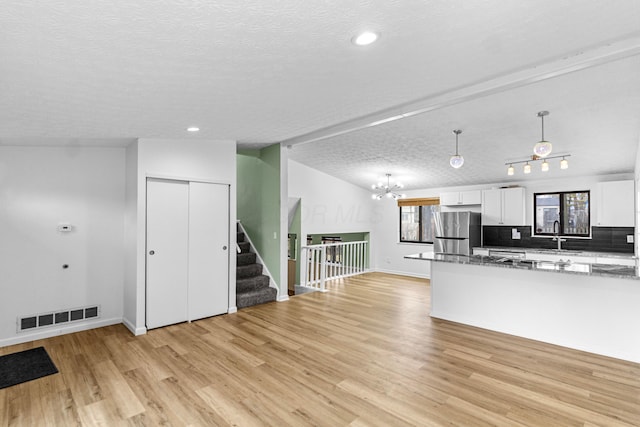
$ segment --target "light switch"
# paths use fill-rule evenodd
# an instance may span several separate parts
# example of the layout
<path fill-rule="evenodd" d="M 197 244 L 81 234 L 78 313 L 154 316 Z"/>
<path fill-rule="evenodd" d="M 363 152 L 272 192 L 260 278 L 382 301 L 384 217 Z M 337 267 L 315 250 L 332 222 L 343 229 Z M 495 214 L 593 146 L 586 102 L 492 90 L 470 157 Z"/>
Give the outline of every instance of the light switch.
<path fill-rule="evenodd" d="M 632 235 L 627 235 L 627 243 L 634 243 L 634 236 Z"/>
<path fill-rule="evenodd" d="M 518 230 L 517 228 L 512 228 L 512 239 L 517 240 L 519 240 L 521 238 L 521 234 Z"/>

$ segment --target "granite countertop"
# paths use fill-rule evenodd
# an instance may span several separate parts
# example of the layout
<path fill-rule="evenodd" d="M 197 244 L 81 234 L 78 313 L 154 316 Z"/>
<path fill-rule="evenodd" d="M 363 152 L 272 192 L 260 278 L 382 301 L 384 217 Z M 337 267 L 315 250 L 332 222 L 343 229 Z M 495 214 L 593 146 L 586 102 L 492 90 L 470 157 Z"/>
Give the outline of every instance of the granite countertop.
<path fill-rule="evenodd" d="M 574 274 L 578 274 L 640 280 L 640 276 L 637 267 L 624 266 L 609 264 L 593 264 L 573 262 L 555 262 L 547 261 L 515 260 L 503 257 L 476 255 L 466 255 L 438 254 L 430 252 L 425 252 L 406 256 L 403 258 L 410 259 L 425 260 L 460 264 L 479 265 L 501 268 L 505 268 Z"/>
<path fill-rule="evenodd" d="M 559 251 L 556 249 L 534 248 L 524 247 L 512 247 L 490 246 L 485 246 L 472 249 L 477 249 L 494 250 L 527 253 L 553 254 L 558 255 L 564 255 L 579 256 L 592 257 L 596 256 L 603 257 L 627 259 L 636 259 L 635 255 L 630 253 L 610 252 L 599 252 L 564 249 Z"/>

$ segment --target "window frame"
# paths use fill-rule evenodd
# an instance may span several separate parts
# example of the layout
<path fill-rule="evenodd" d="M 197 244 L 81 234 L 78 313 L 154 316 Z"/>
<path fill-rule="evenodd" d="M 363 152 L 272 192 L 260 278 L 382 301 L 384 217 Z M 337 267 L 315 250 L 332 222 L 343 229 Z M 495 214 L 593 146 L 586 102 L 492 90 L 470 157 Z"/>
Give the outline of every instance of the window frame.
<path fill-rule="evenodd" d="M 398 243 L 421 244 L 432 244 L 435 242 L 423 240 L 423 209 L 424 206 L 434 206 L 440 207 L 440 200 L 438 196 L 433 198 L 425 198 L 403 199 L 398 200 Z M 415 207 L 419 207 L 418 212 L 418 240 L 404 240 L 402 237 L 402 207 Z"/>
<path fill-rule="evenodd" d="M 591 238 L 591 190 L 576 190 L 574 191 L 560 191 L 538 192 L 533 194 L 533 219 L 532 223 L 533 233 L 533 237 L 552 237 L 556 235 L 552 232 L 537 232 L 537 196 L 552 195 L 558 195 L 559 199 L 559 208 L 558 215 L 559 227 L 558 236 L 569 238 Z M 566 233 L 567 224 L 564 224 L 564 216 L 566 208 L 565 203 L 565 196 L 568 194 L 576 194 L 579 193 L 587 193 L 588 215 L 587 220 L 586 233 Z"/>

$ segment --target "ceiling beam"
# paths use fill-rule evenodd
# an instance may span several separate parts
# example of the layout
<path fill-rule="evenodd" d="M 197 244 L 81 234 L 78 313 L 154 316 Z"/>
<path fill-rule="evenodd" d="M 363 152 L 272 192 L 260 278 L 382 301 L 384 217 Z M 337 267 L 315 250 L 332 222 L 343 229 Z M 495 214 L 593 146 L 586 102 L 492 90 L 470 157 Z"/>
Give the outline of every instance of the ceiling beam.
<path fill-rule="evenodd" d="M 386 109 L 364 116 L 281 141 L 281 145 L 292 147 L 297 145 L 315 142 L 414 116 L 457 104 L 473 100 L 546 80 L 596 66 L 619 60 L 640 54 L 640 32 L 631 36 L 608 42 L 539 64 L 529 66 L 519 70 L 449 90 L 414 101 Z"/>

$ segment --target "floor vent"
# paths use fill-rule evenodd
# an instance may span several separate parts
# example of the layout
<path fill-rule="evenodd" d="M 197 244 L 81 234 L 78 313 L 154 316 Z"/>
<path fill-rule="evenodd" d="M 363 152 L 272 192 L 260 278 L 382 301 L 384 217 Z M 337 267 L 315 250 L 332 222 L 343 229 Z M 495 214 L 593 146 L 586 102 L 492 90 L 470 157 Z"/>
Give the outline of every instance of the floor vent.
<path fill-rule="evenodd" d="M 90 306 L 88 307 L 70 309 L 22 317 L 19 317 L 17 323 L 17 331 L 19 332 L 53 326 L 86 319 L 100 318 L 100 306 Z"/>

